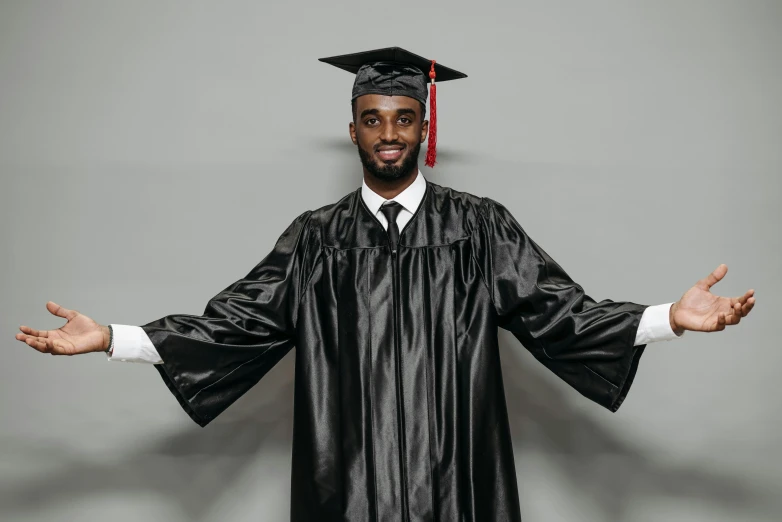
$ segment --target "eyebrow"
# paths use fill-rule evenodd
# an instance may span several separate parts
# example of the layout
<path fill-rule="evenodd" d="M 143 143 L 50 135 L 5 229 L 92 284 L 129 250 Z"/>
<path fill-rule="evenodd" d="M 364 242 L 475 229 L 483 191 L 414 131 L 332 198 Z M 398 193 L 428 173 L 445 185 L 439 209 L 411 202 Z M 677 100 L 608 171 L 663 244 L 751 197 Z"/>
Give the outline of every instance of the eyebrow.
<path fill-rule="evenodd" d="M 363 118 L 368 115 L 379 115 L 380 111 L 375 108 L 371 109 L 366 109 L 361 112 L 360 118 L 364 119 Z M 410 114 L 415 115 L 415 110 L 410 108 L 401 108 L 396 110 L 397 116 L 405 114 Z"/>

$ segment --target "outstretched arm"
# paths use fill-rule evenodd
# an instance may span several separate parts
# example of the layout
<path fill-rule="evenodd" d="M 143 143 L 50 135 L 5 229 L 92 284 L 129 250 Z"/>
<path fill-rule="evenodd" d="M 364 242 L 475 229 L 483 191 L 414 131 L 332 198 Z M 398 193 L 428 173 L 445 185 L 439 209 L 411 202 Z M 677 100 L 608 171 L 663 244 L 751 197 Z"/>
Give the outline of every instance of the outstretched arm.
<path fill-rule="evenodd" d="M 294 345 L 298 304 L 320 252 L 317 234 L 309 225 L 310 211 L 306 211 L 296 218 L 282 234 L 271 251 L 244 277 L 236 281 L 210 299 L 201 315 L 177 314 L 169 315 L 141 326 L 141 332 L 134 327 L 129 329 L 145 336 L 159 356 L 155 367 L 186 412 L 201 426 L 205 426 L 262 378 Z M 71 355 L 105 350 L 110 345 L 108 328 L 79 313 L 49 302 L 47 307 L 51 313 L 69 321 L 58 330 L 41 331 L 22 326 L 17 338 L 41 352 L 62 355 Z"/>
<path fill-rule="evenodd" d="M 642 317 L 651 311 L 654 325 L 659 325 L 656 308 L 630 302 L 596 301 L 587 295 L 543 249 L 532 240 L 506 208 L 493 200 L 485 199 L 477 225 L 473 230 L 473 245 L 495 307 L 500 326 L 511 331 L 537 359 L 585 396 L 615 412 L 621 405 L 633 381 L 640 358 L 650 337 L 641 326 Z M 670 327 L 676 335 L 687 331 L 721 331 L 727 324 L 735 324 L 753 308 L 755 300 L 752 289 L 739 298 L 728 298 L 711 295 L 709 288 L 724 276 L 728 267 L 721 265 L 714 272 L 699 282 L 667 310 Z"/>

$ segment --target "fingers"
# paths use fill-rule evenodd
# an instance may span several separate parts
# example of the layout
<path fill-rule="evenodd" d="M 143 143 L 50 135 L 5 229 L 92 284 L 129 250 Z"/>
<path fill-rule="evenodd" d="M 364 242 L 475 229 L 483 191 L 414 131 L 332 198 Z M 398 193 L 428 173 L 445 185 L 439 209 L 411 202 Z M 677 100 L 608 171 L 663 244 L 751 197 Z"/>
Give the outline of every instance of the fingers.
<path fill-rule="evenodd" d="M 748 299 L 753 296 L 754 292 L 754 290 L 750 289 L 743 296 L 736 298 L 731 298 L 731 303 L 740 302 L 742 305 L 745 304 Z"/>
<path fill-rule="evenodd" d="M 15 338 L 42 353 L 49 353 L 53 355 L 70 355 L 74 352 L 68 349 L 68 344 L 62 340 L 58 339 L 57 340 L 50 338 L 38 337 L 21 333 L 17 333 Z"/>
<path fill-rule="evenodd" d="M 50 335 L 48 331 L 44 331 L 36 330 L 32 328 L 22 325 L 19 329 L 26 334 L 36 337 L 41 337 L 46 338 Z"/>
<path fill-rule="evenodd" d="M 18 340 L 25 343 L 38 351 L 44 353 L 50 353 L 53 349 L 53 345 L 51 340 L 46 338 L 23 334 L 24 333 L 19 333 L 14 337 Z"/>
<path fill-rule="evenodd" d="M 726 264 L 720 264 L 713 272 L 706 277 L 698 281 L 697 286 L 704 290 L 709 290 L 711 286 L 715 284 L 723 278 L 727 272 L 728 268 Z"/>
<path fill-rule="evenodd" d="M 738 302 L 733 305 L 732 314 L 727 318 L 732 320 L 731 324 L 738 324 L 743 316 L 742 313 L 742 304 Z"/>
<path fill-rule="evenodd" d="M 52 351 L 53 345 L 52 341 L 49 338 L 49 332 L 37 330 L 23 325 L 19 327 L 23 333 L 16 334 L 16 339 L 24 342 L 35 349 L 44 353 L 48 353 Z"/>
<path fill-rule="evenodd" d="M 747 315 L 751 310 L 754 306 L 755 302 L 754 294 L 754 290 L 750 289 L 742 296 L 738 298 L 733 298 L 730 300 L 732 308 L 736 309 L 736 305 L 739 303 L 740 307 L 737 312 L 743 317 Z"/>
<path fill-rule="evenodd" d="M 60 306 L 52 301 L 48 301 L 46 305 L 47 310 L 54 315 L 65 319 L 70 320 L 78 314 L 78 312 L 74 310 L 70 310 Z"/>
<path fill-rule="evenodd" d="M 716 331 L 720 331 L 724 330 L 726 326 L 731 325 L 737 324 L 740 320 L 740 316 L 734 313 L 719 312 L 717 322 L 715 329 Z"/>
<path fill-rule="evenodd" d="M 725 325 L 727 324 L 725 316 L 725 312 L 720 312 L 718 316 L 717 317 L 717 325 L 715 329 L 716 331 L 720 332 L 725 329 Z"/>
<path fill-rule="evenodd" d="M 750 297 L 750 299 L 749 297 L 744 305 L 743 303 L 741 310 L 742 316 L 746 316 L 751 311 L 754 306 L 755 302 L 755 298 L 754 297 Z"/>
<path fill-rule="evenodd" d="M 744 315 L 743 310 L 743 305 L 737 301 L 730 310 L 729 312 L 719 312 L 715 330 L 718 331 L 724 330 L 726 326 L 738 324 Z"/>
<path fill-rule="evenodd" d="M 754 290 L 750 289 L 745 295 L 740 298 L 736 298 L 730 299 L 731 304 L 729 310 L 719 312 L 716 324 L 713 331 L 720 331 L 724 330 L 726 326 L 738 324 L 742 317 L 746 317 L 753 308 L 755 304 L 756 300 L 754 296 Z"/>

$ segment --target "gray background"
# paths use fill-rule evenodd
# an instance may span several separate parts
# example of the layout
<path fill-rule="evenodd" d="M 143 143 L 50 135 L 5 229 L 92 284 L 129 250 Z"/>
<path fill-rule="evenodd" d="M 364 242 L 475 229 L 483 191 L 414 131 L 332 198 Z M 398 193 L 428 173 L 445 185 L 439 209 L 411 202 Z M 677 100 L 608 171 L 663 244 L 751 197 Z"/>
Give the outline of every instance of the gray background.
<path fill-rule="evenodd" d="M 348 137 L 350 75 L 315 60 L 320 57 L 398 44 L 467 73 L 469 78 L 439 86 L 440 164 L 423 172 L 433 182 L 496 199 L 508 206 L 525 228 L 593 297 L 656 304 L 673 301 L 723 261 L 731 270 L 714 292 L 733 296 L 755 287 L 759 305 L 740 325 L 716 334 L 688 333 L 680 340 L 649 346 L 628 399 L 616 415 L 591 403 L 548 373 L 512 337 L 503 334 L 502 353 L 523 512 L 526 521 L 769 521 L 782 519 L 782 484 L 778 320 L 782 138 L 782 7 L 779 2 L 742 1 L 400 2 L 115 2 L 1 1 L 0 7 L 0 216 L 2 225 L 0 411 L 0 519 L 32 521 L 275 521 L 288 519 L 293 358 L 290 354 L 248 394 L 204 430 L 191 422 L 150 366 L 110 362 L 98 354 L 72 358 L 43 356 L 13 339 L 20 324 L 53 329 L 63 324 L 43 307 L 49 299 L 106 323 L 141 324 L 170 313 L 201 313 L 207 299 L 254 267 L 296 214 L 335 201 L 361 184 L 360 164 Z"/>

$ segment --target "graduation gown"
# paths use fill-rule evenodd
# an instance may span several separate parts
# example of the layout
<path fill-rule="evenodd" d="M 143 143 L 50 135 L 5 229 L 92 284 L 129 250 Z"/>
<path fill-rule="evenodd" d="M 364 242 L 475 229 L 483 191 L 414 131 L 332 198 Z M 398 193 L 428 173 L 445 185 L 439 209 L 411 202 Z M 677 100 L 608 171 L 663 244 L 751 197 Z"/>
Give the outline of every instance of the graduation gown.
<path fill-rule="evenodd" d="M 398 249 L 392 254 L 385 229 L 363 202 L 359 188 L 335 203 L 300 215 L 285 230 L 270 253 L 246 275 L 210 300 L 201 316 L 171 315 L 142 326 L 162 357 L 157 369 L 190 418 L 204 427 L 260 380 L 288 351 L 295 347 L 295 374 L 291 519 L 295 521 L 520 521 L 516 474 L 498 350 L 498 327 L 509 330 L 535 358 L 586 397 L 615 412 L 629 391 L 644 345 L 632 346 L 645 304 L 593 300 L 526 233 L 505 207 L 495 201 L 427 182 L 425 196 L 414 215 L 400 233 Z"/>

